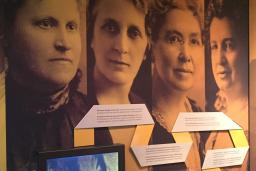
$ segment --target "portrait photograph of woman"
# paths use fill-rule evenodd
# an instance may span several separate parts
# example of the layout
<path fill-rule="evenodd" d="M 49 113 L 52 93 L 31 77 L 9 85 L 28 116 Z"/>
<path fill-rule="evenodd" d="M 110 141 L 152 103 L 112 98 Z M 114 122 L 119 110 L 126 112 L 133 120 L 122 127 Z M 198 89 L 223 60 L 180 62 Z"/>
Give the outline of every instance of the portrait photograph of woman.
<path fill-rule="evenodd" d="M 248 1 L 242 0 L 230 1 L 232 0 L 209 0 L 207 3 L 206 17 L 207 26 L 209 33 L 209 45 L 207 59 L 211 64 L 207 71 L 208 73 L 212 73 L 212 77 L 208 77 L 206 85 L 209 91 L 207 91 L 206 96 L 208 102 L 208 111 L 215 111 L 222 112 L 243 128 L 243 129 L 248 139 L 248 119 L 249 115 L 248 110 L 248 63 L 249 59 L 248 55 Z M 217 149 L 230 148 L 234 147 L 233 143 L 228 131 L 220 131 L 211 133 L 205 144 L 205 149 Z M 224 168 L 221 170 L 246 170 L 248 166 L 248 156 L 242 166 L 237 166 Z"/>
<path fill-rule="evenodd" d="M 146 59 L 146 55 L 148 44 L 148 37 L 146 27 L 147 1 L 119 0 L 91 0 L 88 5 L 87 30 L 87 40 L 88 76 L 88 94 L 90 105 L 115 104 L 130 104 L 145 103 L 142 98 L 131 90 L 135 78 L 139 71 L 142 64 Z M 126 166 L 126 170 L 139 170 L 140 167 L 130 150 L 130 144 L 132 140 L 136 126 L 131 126 L 129 127 L 105 128 L 99 128 L 95 129 L 95 144 L 121 143 L 125 144 Z M 149 72 L 147 76 L 151 76 Z"/>
<path fill-rule="evenodd" d="M 6 79 L 6 103 L 7 155 L 7 160 L 8 170 L 19 171 L 37 170 L 37 155 L 38 151 L 55 150 L 74 147 L 73 136 L 73 129 L 87 112 L 88 108 L 85 95 L 77 90 L 78 88 L 82 73 L 79 67 L 80 58 L 86 58 L 81 55 L 82 49 L 82 41 L 85 42 L 81 36 L 84 26 L 81 20 L 81 9 L 85 1 L 73 0 L 17 0 L 17 1 L 4 1 L 4 15 L 5 23 L 4 48 L 8 62 L 8 69 Z"/>
<path fill-rule="evenodd" d="M 152 89 L 152 115 L 155 121 L 155 124 L 151 140 L 151 144 L 175 143 L 174 137 L 173 137 L 171 132 L 173 127 L 180 112 L 198 112 L 202 111 L 195 100 L 190 97 L 189 93 L 195 84 L 204 87 L 204 77 L 201 77 L 200 83 L 196 82 L 197 75 L 203 76 L 204 55 L 203 38 L 202 34 L 203 26 L 203 1 L 188 1 L 184 0 L 172 1 L 167 0 L 159 1 L 155 0 L 152 6 L 149 17 L 151 29 L 152 56 L 153 64 Z M 153 166 L 153 171 L 172 170 L 201 170 L 201 163 L 202 151 L 200 151 L 200 133 L 190 133 L 193 142 L 192 149 L 185 163 L 169 164 L 157 166 Z M 202 88 L 201 90 L 193 93 L 202 95 L 199 97 L 204 97 L 204 91 Z"/>

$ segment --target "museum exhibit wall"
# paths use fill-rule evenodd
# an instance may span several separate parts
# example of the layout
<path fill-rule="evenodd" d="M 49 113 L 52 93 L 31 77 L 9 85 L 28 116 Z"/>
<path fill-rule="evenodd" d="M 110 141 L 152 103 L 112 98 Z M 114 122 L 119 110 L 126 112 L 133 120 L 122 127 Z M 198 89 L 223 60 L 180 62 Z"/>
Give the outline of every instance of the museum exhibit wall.
<path fill-rule="evenodd" d="M 211 41 L 214 33 L 224 33 L 226 29 L 213 31 L 210 17 L 212 8 L 210 0 L 198 0 L 185 2 L 181 1 L 167 1 L 164 7 L 161 0 L 156 1 L 150 0 L 133 1 L 105 0 L 99 1 L 77 0 L 46 0 L 40 1 L 24 0 L 28 2 L 16 8 L 8 7 L 20 14 L 16 21 L 22 22 L 14 25 L 6 20 L 6 14 L 13 12 L 2 9 L 7 3 L 3 0 L 1 4 L 0 61 L 1 80 L 0 91 L 0 170 L 31 170 L 37 168 L 35 152 L 65 149 L 74 147 L 74 129 L 93 105 L 145 104 L 156 125 L 153 131 L 148 144 L 175 143 L 175 137 L 170 133 L 179 112 L 223 112 L 243 128 L 251 148 L 243 164 L 237 168 L 256 170 L 255 162 L 256 158 L 256 130 L 255 126 L 256 118 L 256 93 L 255 89 L 256 59 L 256 0 L 250 0 L 246 10 L 242 11 L 242 16 L 247 16 L 248 21 L 243 21 L 248 31 L 239 36 L 248 43 L 232 44 L 233 38 L 226 42 Z M 227 131 L 190 132 L 194 145 L 190 157 L 186 162 L 149 167 L 141 167 L 130 147 L 137 126 L 119 126 L 107 128 L 94 128 L 94 135 L 88 137 L 94 139 L 94 145 L 98 146 L 109 145 L 119 143 L 125 144 L 125 164 L 126 170 L 175 170 L 188 168 L 197 170 L 202 164 L 207 150 L 233 147 L 232 139 Z M 225 47 L 229 47 L 233 50 L 240 46 L 245 55 L 232 65 L 222 68 L 220 72 L 225 72 L 219 79 L 214 67 L 218 56 L 213 58 L 213 49 Z M 234 84 L 236 88 L 232 91 L 232 95 L 236 95 L 236 90 L 244 86 L 244 92 L 236 99 L 229 98 L 223 87 Z M 61 61 L 55 65 L 49 64 L 45 65 L 43 60 L 33 60 L 32 56 L 50 61 Z M 176 112 L 173 117 L 164 117 L 171 112 Z M 224 168 L 228 170 L 238 169 L 232 166 Z M 230 26 L 228 22 L 223 22 L 219 28 L 226 24 Z M 173 3 L 174 9 L 167 5 Z M 239 75 L 229 76 L 231 72 Z M 22 60 L 15 61 L 20 55 Z M 24 35 L 32 39 L 27 41 Z M 66 62 L 72 64 L 67 67 Z M 80 139 L 87 139 L 86 135 Z M 234 4 L 240 1 L 233 0 Z M 191 9 L 195 10 L 192 16 Z M 217 22 L 221 23 L 222 17 Z M 220 82 L 227 78 L 228 81 Z M 242 82 L 237 84 L 233 81 Z M 223 59 L 231 63 L 228 59 Z"/>

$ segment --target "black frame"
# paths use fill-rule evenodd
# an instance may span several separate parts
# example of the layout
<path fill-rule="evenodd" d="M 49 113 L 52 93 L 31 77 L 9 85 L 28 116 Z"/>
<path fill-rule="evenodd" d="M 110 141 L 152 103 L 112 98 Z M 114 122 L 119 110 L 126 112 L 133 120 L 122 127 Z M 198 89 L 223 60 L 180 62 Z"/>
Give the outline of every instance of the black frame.
<path fill-rule="evenodd" d="M 39 152 L 39 158 L 38 162 L 39 166 L 39 171 L 46 171 L 47 161 L 47 160 L 51 159 L 67 157 L 81 156 L 86 155 L 100 154 L 107 153 L 117 152 L 118 154 L 118 170 L 121 171 L 125 171 L 125 156 L 124 145 L 122 144 L 113 144 L 115 145 L 103 146 L 91 146 L 75 148 L 62 150 L 51 151 Z"/>

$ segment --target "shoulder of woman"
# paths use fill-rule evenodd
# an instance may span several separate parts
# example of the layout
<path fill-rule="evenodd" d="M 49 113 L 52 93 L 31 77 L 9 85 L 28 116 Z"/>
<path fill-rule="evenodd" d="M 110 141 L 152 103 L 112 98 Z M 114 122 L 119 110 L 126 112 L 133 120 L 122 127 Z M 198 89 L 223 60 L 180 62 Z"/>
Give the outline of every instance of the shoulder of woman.
<path fill-rule="evenodd" d="M 74 91 L 74 93 L 73 91 L 71 97 L 72 101 L 74 101 L 75 103 L 84 104 L 81 106 L 87 105 L 87 96 L 84 94 L 78 91 Z"/>
<path fill-rule="evenodd" d="M 132 92 L 129 94 L 129 98 L 132 104 L 139 104 L 143 103 L 144 105 L 145 101 L 146 100 L 144 100 L 139 96 L 136 94 Z"/>
<path fill-rule="evenodd" d="M 82 93 L 78 91 L 74 91 L 71 96 L 69 100 L 70 100 L 68 104 L 65 109 L 69 115 L 71 120 L 73 124 L 74 125 L 78 124 L 78 123 L 86 114 L 89 110 L 90 108 L 89 104 L 87 100 L 87 96 Z"/>

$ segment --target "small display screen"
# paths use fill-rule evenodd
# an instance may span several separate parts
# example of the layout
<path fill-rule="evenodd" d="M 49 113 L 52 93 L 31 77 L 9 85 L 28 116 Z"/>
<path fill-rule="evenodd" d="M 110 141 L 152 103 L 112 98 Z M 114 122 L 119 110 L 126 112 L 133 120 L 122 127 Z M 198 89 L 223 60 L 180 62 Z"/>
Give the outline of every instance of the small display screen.
<path fill-rule="evenodd" d="M 66 157 L 50 159 L 47 160 L 47 171 L 119 171 L 118 166 L 118 155 L 117 151 L 112 153 L 103 153 L 91 155 L 78 156 L 70 157 Z"/>
<path fill-rule="evenodd" d="M 124 145 L 120 144 L 115 145 L 107 146 L 91 146 L 80 148 L 75 148 L 63 150 L 39 152 L 39 171 L 124 171 Z"/>

